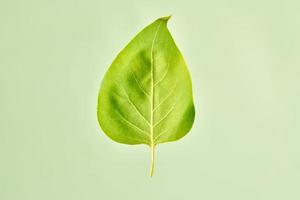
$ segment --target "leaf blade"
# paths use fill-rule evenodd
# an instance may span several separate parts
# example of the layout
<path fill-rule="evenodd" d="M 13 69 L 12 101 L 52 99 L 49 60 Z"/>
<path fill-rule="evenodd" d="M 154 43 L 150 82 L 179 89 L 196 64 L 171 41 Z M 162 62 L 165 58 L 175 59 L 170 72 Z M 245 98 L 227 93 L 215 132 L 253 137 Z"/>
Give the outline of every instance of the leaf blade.
<path fill-rule="evenodd" d="M 194 121 L 195 113 L 192 90 L 192 82 L 186 64 L 182 55 L 175 43 L 167 27 L 168 17 L 164 17 L 158 19 L 146 27 L 132 39 L 126 47 L 120 52 L 111 65 L 105 75 L 99 91 L 97 114 L 99 123 L 105 134 L 116 142 L 134 145 L 135 144 L 145 144 L 150 146 L 152 153 L 154 159 L 154 149 L 157 144 L 174 141 L 178 140 L 187 134 L 190 130 Z"/>

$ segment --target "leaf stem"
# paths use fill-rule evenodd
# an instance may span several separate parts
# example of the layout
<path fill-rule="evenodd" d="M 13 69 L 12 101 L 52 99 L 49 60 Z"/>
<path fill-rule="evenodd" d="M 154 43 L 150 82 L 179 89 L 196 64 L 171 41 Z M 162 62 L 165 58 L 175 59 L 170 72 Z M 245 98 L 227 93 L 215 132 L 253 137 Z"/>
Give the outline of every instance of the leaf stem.
<path fill-rule="evenodd" d="M 150 171 L 150 177 L 152 177 L 154 172 L 154 167 L 155 153 L 155 146 L 153 143 L 151 146 L 151 156 Z"/>

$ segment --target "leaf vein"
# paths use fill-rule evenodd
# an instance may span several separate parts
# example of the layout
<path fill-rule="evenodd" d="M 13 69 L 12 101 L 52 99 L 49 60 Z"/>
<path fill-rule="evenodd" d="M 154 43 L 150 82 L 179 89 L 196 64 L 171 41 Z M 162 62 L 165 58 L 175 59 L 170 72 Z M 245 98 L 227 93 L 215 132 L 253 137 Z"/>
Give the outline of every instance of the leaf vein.
<path fill-rule="evenodd" d="M 175 85 L 171 91 L 170 91 L 168 95 L 166 95 L 166 97 L 154 108 L 153 112 L 157 110 L 161 105 L 162 104 L 170 97 L 175 90 L 177 86 L 178 80 L 177 82 L 177 78 L 176 81 Z"/>
<path fill-rule="evenodd" d="M 129 102 L 134 108 L 135 110 L 142 118 L 147 124 L 147 125 L 151 126 L 149 122 L 140 111 L 135 104 L 130 98 L 127 92 L 123 86 L 121 86 L 123 90 L 125 93 L 126 97 Z"/>
<path fill-rule="evenodd" d="M 158 134 L 154 139 L 155 143 L 159 137 L 160 137 L 168 131 L 168 129 L 165 129 L 165 130 Z"/>
<path fill-rule="evenodd" d="M 118 113 L 121 118 L 127 123 L 133 127 L 140 131 L 140 133 L 144 133 L 141 135 L 147 135 L 145 136 L 149 137 L 149 133 L 140 128 L 136 125 L 126 118 L 118 111 L 115 113 Z"/>
<path fill-rule="evenodd" d="M 166 70 L 164 74 L 161 79 L 154 84 L 154 88 L 155 87 L 161 82 L 165 79 L 170 67 L 170 65 L 168 61 L 168 65 Z"/>
<path fill-rule="evenodd" d="M 148 97 L 146 98 L 150 98 L 150 97 L 149 93 L 145 91 L 145 90 L 137 79 L 135 74 L 133 70 L 130 68 L 132 75 L 136 82 L 141 91 Z"/>
<path fill-rule="evenodd" d="M 176 103 L 174 104 L 173 105 L 170 110 L 166 113 L 164 117 L 160 119 L 157 123 L 155 123 L 154 127 L 155 127 L 159 124 L 166 118 L 167 118 L 170 113 L 174 110 Z"/>

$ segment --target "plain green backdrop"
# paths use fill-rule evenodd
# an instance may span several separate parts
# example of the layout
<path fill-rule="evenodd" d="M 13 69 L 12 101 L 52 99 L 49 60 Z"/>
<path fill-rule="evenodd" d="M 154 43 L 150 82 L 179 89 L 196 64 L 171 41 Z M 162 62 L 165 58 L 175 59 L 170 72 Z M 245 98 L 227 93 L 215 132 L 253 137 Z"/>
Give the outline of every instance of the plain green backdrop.
<path fill-rule="evenodd" d="M 255 0 L 251 1 L 235 0 L 214 0 L 210 1 L 190 0 L 80 0 L 0 0 L 0 200 L 126 200 L 183 200 L 300 200 L 300 79 L 300 22 L 299 1 Z M 196 117 L 193 129 L 187 136 L 177 142 L 162 144 L 157 149 L 154 177 L 149 178 L 149 149 L 145 146 L 129 146 L 113 142 L 102 133 L 97 123 L 96 112 L 98 90 L 105 71 L 117 54 L 137 32 L 157 18 L 170 14 L 174 15 L 169 22 L 169 29 L 187 61 L 192 77 L 196 111 Z"/>

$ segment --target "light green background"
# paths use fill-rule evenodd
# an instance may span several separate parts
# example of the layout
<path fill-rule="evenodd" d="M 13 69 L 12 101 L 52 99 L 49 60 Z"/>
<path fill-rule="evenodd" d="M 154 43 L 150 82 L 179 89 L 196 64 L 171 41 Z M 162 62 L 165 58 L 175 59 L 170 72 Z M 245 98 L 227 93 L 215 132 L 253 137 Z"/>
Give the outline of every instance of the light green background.
<path fill-rule="evenodd" d="M 137 0 L 131 1 L 98 0 L 0 0 L 0 200 L 120 200 L 183 200 L 300 200 L 300 79 L 300 3 L 296 0 L 278 1 L 256 0 L 252 1 L 232 0 L 193 1 L 189 0 Z M 155 19 L 168 14 L 174 14 L 169 23 L 169 28 L 186 59 L 192 76 L 196 110 L 196 117 L 193 129 L 186 137 L 179 141 L 158 146 L 154 178 L 148 176 L 150 155 L 146 146 L 129 146 L 116 143 L 107 138 L 100 130 L 96 118 L 96 107 L 98 88 L 105 71 L 116 55 L 137 32 Z"/>

